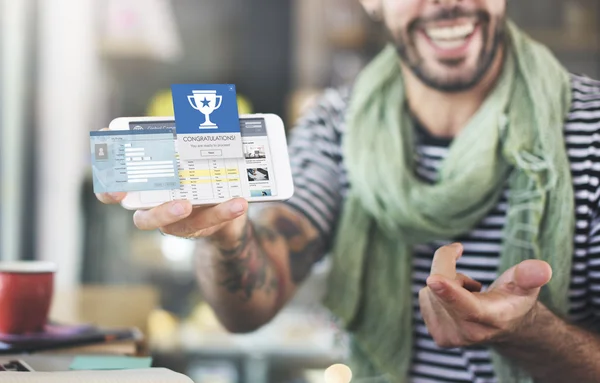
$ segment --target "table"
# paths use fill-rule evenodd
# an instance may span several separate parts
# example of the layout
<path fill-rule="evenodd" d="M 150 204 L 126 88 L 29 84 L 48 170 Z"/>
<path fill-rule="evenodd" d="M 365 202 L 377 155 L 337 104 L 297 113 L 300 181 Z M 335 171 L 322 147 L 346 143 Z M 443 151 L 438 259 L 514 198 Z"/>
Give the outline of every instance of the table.
<path fill-rule="evenodd" d="M 321 313 L 303 308 L 292 307 L 285 309 L 270 323 L 255 332 L 248 334 L 230 334 L 207 329 L 191 323 L 181 325 L 168 344 L 150 341 L 150 348 L 156 364 L 180 371 L 186 370 L 196 362 L 226 361 L 235 365 L 242 383 L 268 383 L 269 372 L 273 367 L 305 369 L 324 369 L 345 359 L 346 353 L 343 336 Z"/>

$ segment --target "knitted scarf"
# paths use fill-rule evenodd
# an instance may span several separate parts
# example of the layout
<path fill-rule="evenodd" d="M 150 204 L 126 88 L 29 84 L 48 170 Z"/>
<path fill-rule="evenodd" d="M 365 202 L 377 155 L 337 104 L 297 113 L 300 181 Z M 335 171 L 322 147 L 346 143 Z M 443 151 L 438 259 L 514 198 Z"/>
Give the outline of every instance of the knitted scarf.
<path fill-rule="evenodd" d="M 553 269 L 553 279 L 542 289 L 540 300 L 558 315 L 566 315 L 573 249 L 574 221 L 574 195 L 563 133 L 564 122 L 571 105 L 570 76 L 546 48 L 533 41 L 509 21 L 507 25 L 508 38 L 504 65 L 500 77 L 480 108 L 452 143 L 439 171 L 439 180 L 433 184 L 422 182 L 414 173 L 415 136 L 413 122 L 407 109 L 403 78 L 395 49 L 390 45 L 365 68 L 356 81 L 347 116 L 348 129 L 342 143 L 351 187 L 345 202 L 332 253 L 333 264 L 325 304 L 351 334 L 353 353 L 353 370 L 356 377 L 381 376 L 393 383 L 406 382 L 412 358 L 413 342 L 411 275 L 413 245 L 437 240 L 451 240 L 472 230 L 497 204 L 507 182 L 509 187 L 509 206 L 500 257 L 500 273 L 528 258 L 547 261 Z M 530 376 L 493 351 L 495 372 L 501 382 L 531 382 Z"/>

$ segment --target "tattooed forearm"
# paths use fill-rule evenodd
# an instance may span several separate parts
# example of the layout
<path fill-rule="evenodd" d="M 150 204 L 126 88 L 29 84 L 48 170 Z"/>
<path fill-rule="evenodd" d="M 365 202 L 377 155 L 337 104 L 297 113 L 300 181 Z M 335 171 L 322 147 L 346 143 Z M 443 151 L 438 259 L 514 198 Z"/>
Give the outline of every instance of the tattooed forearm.
<path fill-rule="evenodd" d="M 232 329 L 248 330 L 265 323 L 291 298 L 299 285 L 309 274 L 313 263 L 324 254 L 324 246 L 319 232 L 306 218 L 285 205 L 276 203 L 262 207 L 252 219 L 248 218 L 236 241 L 230 239 L 223 241 L 223 237 L 199 242 L 199 251 L 197 260 L 197 273 L 203 296 L 215 310 L 221 321 Z"/>
<path fill-rule="evenodd" d="M 296 217 L 292 217 L 281 215 L 275 220 L 275 224 L 278 230 L 288 243 L 289 253 L 290 275 L 294 283 L 300 283 L 309 275 L 311 268 L 314 263 L 321 254 L 323 250 L 323 244 L 321 238 L 318 236 L 311 237 L 306 235 L 307 234 Z"/>
<path fill-rule="evenodd" d="M 309 275 L 312 265 L 323 252 L 323 242 L 318 234 L 305 219 L 286 208 L 280 206 L 263 208 L 253 221 L 248 221 L 242 237 L 234 249 L 222 249 L 222 258 L 220 262 L 222 274 L 226 277 L 220 282 L 230 293 L 237 293 L 241 291 L 246 299 L 250 299 L 254 291 L 262 289 L 272 291 L 280 288 L 276 273 L 271 271 L 269 267 L 270 256 L 277 257 L 287 256 L 287 262 L 289 266 L 289 278 L 295 284 L 299 284 Z"/>
<path fill-rule="evenodd" d="M 222 256 L 218 262 L 219 274 L 223 279 L 218 283 L 231 293 L 240 293 L 245 300 L 250 300 L 255 290 L 263 289 L 268 293 L 275 291 L 278 285 L 277 276 L 269 269 L 269 260 L 260 245 L 256 231 L 255 225 L 248 221 L 244 230 L 244 234 L 239 243 L 234 249 L 228 250 L 221 250 Z"/>

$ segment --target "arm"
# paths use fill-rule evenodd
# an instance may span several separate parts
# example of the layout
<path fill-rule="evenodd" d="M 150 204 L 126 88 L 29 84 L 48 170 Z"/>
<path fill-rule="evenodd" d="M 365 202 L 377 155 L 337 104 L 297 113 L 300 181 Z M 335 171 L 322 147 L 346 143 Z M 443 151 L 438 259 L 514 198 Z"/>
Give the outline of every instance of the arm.
<path fill-rule="evenodd" d="M 346 104 L 339 93 L 333 91 L 327 93 L 299 122 L 291 132 L 289 152 L 296 193 L 289 201 L 282 203 L 252 206 L 250 220 L 244 221 L 237 235 L 224 240 L 212 238 L 203 240 L 198 248 L 197 267 L 198 280 L 205 297 L 222 323 L 231 331 L 251 331 L 269 321 L 294 294 L 299 285 L 309 273 L 312 265 L 326 253 L 342 202 L 339 138 L 334 120 L 344 112 L 333 107 Z"/>
<path fill-rule="evenodd" d="M 200 287 L 206 300 L 213 308 L 219 319 L 228 330 L 236 332 L 245 332 L 254 330 L 270 320 L 294 294 L 298 286 L 309 273 L 312 265 L 324 252 L 324 241 L 311 223 L 303 216 L 282 203 L 274 203 L 267 206 L 254 214 L 255 218 L 251 220 L 244 217 L 243 229 L 239 238 L 234 241 L 221 241 L 213 239 L 202 239 L 199 244 L 197 258 L 197 273 Z"/>
<path fill-rule="evenodd" d="M 525 325 L 505 340 L 496 345 L 497 352 L 517 362 L 517 364 L 527 371 L 537 380 L 550 383 L 573 382 L 587 383 L 597 382 L 600 375 L 600 338 L 595 334 L 579 327 L 571 325 L 556 316 L 541 304 L 537 303 Z"/>
<path fill-rule="evenodd" d="M 339 107 L 346 104 L 343 93 L 329 91 L 299 120 L 297 126 L 291 131 L 289 154 L 296 192 L 289 201 L 265 205 L 259 209 L 251 209 L 251 219 L 243 222 L 237 235 L 224 240 L 212 238 L 203 240 L 198 247 L 197 268 L 198 280 L 204 295 L 225 327 L 232 331 L 250 331 L 269 321 L 294 294 L 298 286 L 309 273 L 312 265 L 328 250 L 329 242 L 333 234 L 342 199 L 339 135 L 336 129 L 336 123 L 345 112 Z"/>

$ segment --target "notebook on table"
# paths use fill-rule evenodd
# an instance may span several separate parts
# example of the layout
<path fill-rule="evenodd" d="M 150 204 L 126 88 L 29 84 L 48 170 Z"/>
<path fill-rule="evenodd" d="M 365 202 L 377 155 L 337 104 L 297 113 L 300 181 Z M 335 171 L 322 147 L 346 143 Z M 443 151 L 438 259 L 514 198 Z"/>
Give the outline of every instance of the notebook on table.
<path fill-rule="evenodd" d="M 129 340 L 140 341 L 144 338 L 140 331 L 134 328 L 114 329 L 105 329 L 99 328 L 89 325 L 68 325 L 48 324 L 43 332 L 19 335 L 14 335 L 0 334 L 0 355 L 24 353 L 29 353 L 78 347 L 98 345 L 108 343 L 116 343 Z"/>

